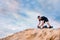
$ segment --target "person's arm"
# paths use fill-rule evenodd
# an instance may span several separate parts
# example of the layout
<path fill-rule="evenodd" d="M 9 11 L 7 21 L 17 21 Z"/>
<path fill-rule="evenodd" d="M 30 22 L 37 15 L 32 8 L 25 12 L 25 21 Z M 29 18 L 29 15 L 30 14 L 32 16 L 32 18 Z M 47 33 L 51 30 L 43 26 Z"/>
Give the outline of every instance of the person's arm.
<path fill-rule="evenodd" d="M 38 27 L 40 25 L 40 21 L 39 20 Z"/>
<path fill-rule="evenodd" d="M 43 22 L 39 25 L 42 26 L 44 25 L 44 21 L 41 21 Z"/>

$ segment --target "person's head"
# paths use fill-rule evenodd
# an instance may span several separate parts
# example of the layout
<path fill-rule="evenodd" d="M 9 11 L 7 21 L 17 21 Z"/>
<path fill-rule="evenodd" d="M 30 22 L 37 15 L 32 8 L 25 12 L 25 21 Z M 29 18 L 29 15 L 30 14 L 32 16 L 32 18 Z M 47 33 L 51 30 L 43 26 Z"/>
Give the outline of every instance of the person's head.
<path fill-rule="evenodd" d="M 37 18 L 40 19 L 41 19 L 39 15 Z"/>

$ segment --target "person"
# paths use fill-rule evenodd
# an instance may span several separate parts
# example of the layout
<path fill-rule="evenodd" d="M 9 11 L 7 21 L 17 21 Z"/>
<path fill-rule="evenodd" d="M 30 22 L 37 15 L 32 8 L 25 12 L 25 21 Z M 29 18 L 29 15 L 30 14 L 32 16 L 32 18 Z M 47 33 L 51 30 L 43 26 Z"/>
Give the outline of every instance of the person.
<path fill-rule="evenodd" d="M 39 22 L 38 24 L 38 28 L 44 28 L 44 24 L 47 23 L 48 27 L 48 28 L 52 28 L 52 26 L 51 26 L 47 17 L 43 16 L 40 17 L 40 16 L 37 17 Z M 41 21 L 42 21 L 42 22 L 41 23 Z"/>

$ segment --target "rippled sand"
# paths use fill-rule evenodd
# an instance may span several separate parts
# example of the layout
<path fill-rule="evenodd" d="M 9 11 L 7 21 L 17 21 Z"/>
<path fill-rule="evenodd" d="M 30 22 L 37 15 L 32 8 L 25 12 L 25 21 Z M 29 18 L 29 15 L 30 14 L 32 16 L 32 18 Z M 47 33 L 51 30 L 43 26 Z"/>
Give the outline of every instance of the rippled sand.
<path fill-rule="evenodd" d="M 26 29 L 26 30 L 19 32 L 16 33 L 12 35 L 5 38 L 1 39 L 0 40 L 60 40 L 60 29 Z"/>

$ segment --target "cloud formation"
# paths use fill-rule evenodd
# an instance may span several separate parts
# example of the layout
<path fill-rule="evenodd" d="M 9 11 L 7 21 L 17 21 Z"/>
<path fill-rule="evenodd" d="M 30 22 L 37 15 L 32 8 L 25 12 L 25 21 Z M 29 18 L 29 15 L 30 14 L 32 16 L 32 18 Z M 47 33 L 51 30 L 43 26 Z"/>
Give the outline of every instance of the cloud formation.
<path fill-rule="evenodd" d="M 44 1 L 44 0 L 0 0 L 0 3 L 1 5 L 0 5 L 0 26 L 1 28 L 0 28 L 0 37 L 6 36 L 10 34 L 12 34 L 19 31 L 21 31 L 28 28 L 37 28 L 37 23 L 38 23 L 37 17 L 39 14 L 40 16 L 45 16 L 49 18 L 51 25 L 53 25 L 54 26 L 54 28 L 59 28 L 60 24 L 59 24 L 59 21 L 56 20 L 59 20 L 60 15 L 59 14 L 60 12 L 59 12 L 59 6 L 56 6 L 57 4 L 60 5 L 58 4 L 60 2 L 59 0 L 46 0 Z M 56 4 L 56 5 L 55 5 Z M 57 7 L 58 7 L 58 8 Z M 59 16 L 59 17 L 58 16 Z M 57 18 L 58 17 L 58 18 Z M 52 22 L 52 23 L 51 22 Z"/>

